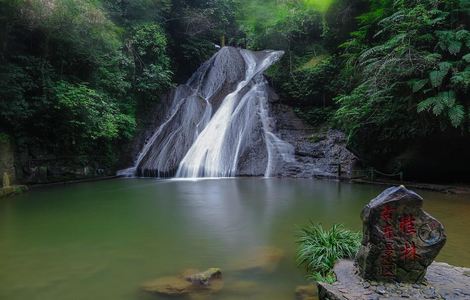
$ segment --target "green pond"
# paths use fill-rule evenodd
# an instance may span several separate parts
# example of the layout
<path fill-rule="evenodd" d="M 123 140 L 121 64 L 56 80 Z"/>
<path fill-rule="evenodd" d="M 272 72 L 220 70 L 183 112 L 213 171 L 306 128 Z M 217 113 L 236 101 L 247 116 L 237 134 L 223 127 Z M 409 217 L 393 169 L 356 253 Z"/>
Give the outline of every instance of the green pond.
<path fill-rule="evenodd" d="M 363 206 L 386 187 L 301 179 L 283 179 L 243 178 L 230 179 L 188 181 L 143 179 L 120 179 L 37 189 L 14 198 L 0 199 L 0 299 L 89 300 L 123 299 L 136 300 L 165 299 L 141 292 L 140 287 L 144 282 L 163 276 L 176 275 L 187 268 L 204 269 L 219 266 L 223 271 L 224 289 L 207 299 L 294 299 L 295 287 L 306 283 L 304 271 L 295 265 L 295 238 L 298 228 L 311 220 L 328 226 L 338 222 L 359 231 L 361 226 L 359 215 Z M 425 198 L 425 209 L 441 221 L 448 232 L 448 241 L 437 260 L 461 266 L 470 266 L 470 200 L 468 195 L 453 195 L 424 191 L 416 191 Z M 260 270 L 241 271 L 238 267 L 250 260 L 259 247 L 276 247 L 284 250 L 284 257 L 272 272 Z M 249 291 L 233 289 L 240 280 L 257 286 Z"/>

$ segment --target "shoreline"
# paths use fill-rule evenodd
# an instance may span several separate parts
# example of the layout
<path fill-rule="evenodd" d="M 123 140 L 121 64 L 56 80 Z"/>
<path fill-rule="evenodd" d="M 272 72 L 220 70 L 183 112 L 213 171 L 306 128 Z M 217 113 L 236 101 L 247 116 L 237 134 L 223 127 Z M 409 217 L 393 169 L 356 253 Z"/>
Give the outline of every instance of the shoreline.
<path fill-rule="evenodd" d="M 26 185 L 29 189 L 33 189 L 52 186 L 65 185 L 78 183 L 89 182 L 95 182 L 115 179 L 120 178 L 123 176 L 112 175 L 114 176 L 108 176 L 85 178 L 69 180 L 52 182 L 42 183 L 38 183 L 30 185 Z"/>
<path fill-rule="evenodd" d="M 440 184 L 420 182 L 406 181 L 382 180 L 376 180 L 374 181 L 362 179 L 357 179 L 345 177 L 325 176 L 316 176 L 311 178 L 297 177 L 277 177 L 280 178 L 304 179 L 333 180 L 337 180 L 341 182 L 345 182 L 355 184 L 367 184 L 385 186 L 392 186 L 405 185 L 406 187 L 437 192 L 452 194 L 470 194 L 470 185 L 468 186 L 456 184 Z M 126 178 L 125 176 L 113 175 L 110 176 L 86 178 L 54 182 L 33 184 L 31 185 L 25 185 L 30 189 L 34 189 L 53 186 L 64 185 L 87 182 L 110 180 L 120 178 Z M 247 178 L 242 176 L 238 178 Z"/>
<path fill-rule="evenodd" d="M 360 179 L 349 179 L 350 183 L 365 184 L 370 184 L 386 186 L 387 185 L 394 185 L 392 186 L 403 185 L 408 188 L 412 188 L 425 190 L 443 193 L 454 194 L 470 194 L 470 186 L 457 185 L 449 184 L 439 184 L 418 182 L 406 181 L 381 180 L 373 181 Z"/>

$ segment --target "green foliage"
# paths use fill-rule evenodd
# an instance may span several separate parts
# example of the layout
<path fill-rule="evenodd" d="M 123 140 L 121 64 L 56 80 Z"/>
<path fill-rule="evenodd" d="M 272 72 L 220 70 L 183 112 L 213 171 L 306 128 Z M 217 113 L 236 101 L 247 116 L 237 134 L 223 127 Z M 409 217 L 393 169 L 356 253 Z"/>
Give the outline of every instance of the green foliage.
<path fill-rule="evenodd" d="M 461 124 L 464 119 L 465 112 L 464 110 L 464 106 L 456 103 L 456 99 L 454 91 L 443 91 L 438 94 L 423 101 L 418 104 L 418 112 L 428 111 L 432 111 L 434 115 L 439 116 L 443 115 L 447 116 L 453 126 L 457 127 Z"/>
<path fill-rule="evenodd" d="M 317 126 L 327 123 L 333 118 L 335 111 L 336 110 L 332 107 L 314 107 L 307 109 L 295 108 L 294 110 L 297 115 L 308 122 L 308 123 L 312 125 Z"/>
<path fill-rule="evenodd" d="M 6 134 L 2 132 L 0 132 L 0 143 L 6 143 L 10 141 L 10 137 Z"/>
<path fill-rule="evenodd" d="M 315 281 L 332 282 L 336 281 L 333 271 L 333 267 L 337 260 L 344 258 L 353 258 L 359 249 L 361 238 L 361 234 L 344 229 L 343 225 L 335 224 L 331 229 L 326 230 L 319 224 L 312 223 L 306 227 L 301 229 L 297 242 L 299 246 L 297 252 L 297 260 L 298 264 L 304 266 L 309 273 L 309 277 Z"/>
<path fill-rule="evenodd" d="M 130 116 L 121 113 L 115 103 L 105 94 L 92 89 L 82 84 L 78 84 L 74 85 L 64 81 L 60 81 L 55 83 L 52 89 L 56 100 L 55 108 L 58 109 L 61 116 L 67 127 L 65 131 L 69 133 L 67 137 L 75 141 L 84 140 L 88 143 L 98 139 L 112 140 L 120 135 L 131 137 L 135 126 L 135 120 Z"/>
<path fill-rule="evenodd" d="M 9 129 L 17 129 L 21 128 L 22 124 L 35 116 L 35 113 L 40 111 L 49 104 L 49 100 L 40 91 L 48 88 L 51 82 L 51 77 L 53 74 L 52 66 L 46 61 L 42 59 L 29 56 L 20 55 L 12 57 L 10 62 L 0 65 L 0 124 Z"/>
<path fill-rule="evenodd" d="M 280 3 L 277 1 L 271 0 L 269 1 L 246 1 L 239 14 L 238 18 L 243 30 L 247 37 L 248 45 L 252 48 L 257 49 L 272 48 L 276 49 L 289 50 L 294 47 L 293 43 L 302 39 L 310 40 L 320 37 L 323 31 L 322 14 L 312 5 L 306 5 L 306 1 L 287 1 Z"/>
<path fill-rule="evenodd" d="M 294 107 L 298 115 L 315 126 L 331 122 L 348 133 L 350 147 L 366 161 L 377 159 L 385 161 L 402 150 L 408 143 L 437 134 L 470 134 L 470 58 L 469 1 L 418 0 L 307 0 L 289 1 L 267 0 L 50 0 L 2 0 L 0 4 L 0 129 L 10 135 L 20 147 L 43 147 L 40 153 L 63 152 L 72 155 L 102 155 L 116 161 L 119 142 L 132 136 L 136 120 L 172 86 L 174 78 L 182 82 L 225 41 L 227 45 L 247 47 L 254 50 L 269 49 L 284 50 L 285 54 L 281 61 L 266 73 L 284 103 Z"/>
<path fill-rule="evenodd" d="M 297 103 L 295 104 L 321 105 L 325 106 L 331 100 L 331 96 L 334 92 L 334 87 L 332 84 L 331 79 L 335 77 L 338 72 L 338 66 L 334 64 L 334 59 L 329 57 L 324 57 L 314 61 L 315 57 L 314 57 L 308 61 L 299 68 L 293 71 L 290 77 L 285 79 L 282 85 L 282 89 L 290 99 L 295 99 Z"/>
<path fill-rule="evenodd" d="M 135 75 L 134 80 L 135 88 L 140 95 L 145 100 L 158 100 L 160 93 L 171 87 L 172 77 L 172 72 L 170 69 L 170 60 L 166 53 L 167 41 L 165 34 L 159 24 L 145 23 L 133 27 L 133 33 L 129 43 L 134 60 Z"/>
<path fill-rule="evenodd" d="M 170 60 L 166 52 L 167 42 L 165 31 L 159 24 L 142 22 L 142 18 L 154 19 L 148 14 L 138 16 L 146 10 L 156 12 L 158 3 L 163 4 L 166 0 L 112 1 L 72 0 L 61 1 L 0 1 L 0 128 L 11 136 L 18 148 L 27 153 L 33 149 L 36 155 L 76 156 L 101 157 L 112 164 L 117 158 L 117 143 L 132 138 L 136 124 L 136 112 L 143 101 L 155 100 L 170 87 L 172 79 Z M 161 17 L 170 10 L 168 6 L 158 8 Z"/>
<path fill-rule="evenodd" d="M 388 150 L 388 155 L 393 154 L 393 147 L 399 144 L 406 145 L 407 141 L 445 130 L 449 127 L 464 127 L 467 118 L 468 104 L 465 98 L 468 90 L 468 63 L 465 56 L 470 50 L 468 46 L 468 31 L 463 27 L 460 3 L 456 1 L 397 1 L 374 1 L 370 11 L 360 17 L 361 29 L 352 33 L 352 39 L 343 45 L 347 62 L 346 68 L 357 70 L 352 82 L 353 89 L 347 93 L 343 93 L 336 98 L 339 108 L 335 116 L 336 123 L 349 133 L 351 145 L 362 145 L 370 143 L 386 142 L 389 147 L 383 147 L 382 157 Z M 355 74 L 346 70 L 343 74 Z"/>
<path fill-rule="evenodd" d="M 104 6 L 107 12 L 115 22 L 123 26 L 133 25 L 134 23 L 145 22 L 161 22 L 167 18 L 172 8 L 172 0 L 102 0 Z"/>
<path fill-rule="evenodd" d="M 360 8 L 361 2 L 348 0 L 324 1 L 276 1 L 242 1 L 243 5 L 237 16 L 241 29 L 246 36 L 246 41 L 249 48 L 256 49 L 280 49 L 285 51 L 284 58 L 267 72 L 274 86 L 284 102 L 295 107 L 301 117 L 312 124 L 316 125 L 329 119 L 329 115 L 333 108 L 333 98 L 345 87 L 344 79 L 338 76 L 342 67 L 342 60 L 337 54 L 337 46 L 354 26 L 354 15 Z M 325 110 L 324 114 L 319 111 Z"/>
<path fill-rule="evenodd" d="M 240 10 L 241 4 L 239 0 L 172 0 L 172 9 L 168 19 L 167 27 L 171 38 L 169 43 L 174 65 L 176 69 L 176 78 L 182 81 L 186 80 L 192 73 L 199 66 L 213 54 L 217 51 L 216 45 L 221 45 L 223 39 L 227 45 L 237 45 L 240 37 L 239 27 L 235 19 L 236 12 Z"/>

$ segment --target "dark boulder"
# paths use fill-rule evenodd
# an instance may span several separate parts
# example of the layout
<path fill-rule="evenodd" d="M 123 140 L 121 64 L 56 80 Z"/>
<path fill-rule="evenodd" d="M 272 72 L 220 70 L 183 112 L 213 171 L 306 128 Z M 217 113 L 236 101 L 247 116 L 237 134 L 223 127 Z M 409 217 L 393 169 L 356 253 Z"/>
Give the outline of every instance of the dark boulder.
<path fill-rule="evenodd" d="M 388 282 L 420 282 L 425 276 L 427 267 L 432 263 L 445 243 L 446 237 L 442 224 L 427 213 L 422 210 L 423 199 L 414 192 L 408 190 L 403 186 L 389 188 L 369 203 L 363 210 L 361 215 L 364 234 L 362 245 L 356 257 L 356 263 L 359 269 L 359 273 L 364 279 Z"/>

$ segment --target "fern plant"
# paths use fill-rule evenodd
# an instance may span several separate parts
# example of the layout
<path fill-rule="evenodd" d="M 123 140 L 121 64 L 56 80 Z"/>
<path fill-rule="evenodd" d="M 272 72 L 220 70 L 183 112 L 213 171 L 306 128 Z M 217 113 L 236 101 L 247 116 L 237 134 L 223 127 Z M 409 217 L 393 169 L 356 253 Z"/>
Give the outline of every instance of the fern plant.
<path fill-rule="evenodd" d="M 470 87 L 470 34 L 461 18 L 469 12 L 464 9 L 463 1 L 452 0 L 446 1 L 435 1 L 431 0 L 413 1 L 391 0 L 379 5 L 384 10 L 378 10 L 377 18 L 372 18 L 368 13 L 359 19 L 360 30 L 352 34 L 352 40 L 342 45 L 349 65 L 357 69 L 359 74 L 353 90 L 335 98 L 339 106 L 334 118 L 343 130 L 347 131 L 351 138 L 356 132 L 369 142 L 391 141 L 387 138 L 392 136 L 395 144 L 401 140 L 405 141 L 437 131 L 452 130 L 449 125 L 456 128 L 470 123 L 470 107 L 467 100 Z M 370 140 L 371 130 L 376 131 L 374 139 Z M 427 114 L 432 117 L 419 118 L 418 114 Z M 403 122 L 396 126 L 400 117 Z M 377 4 L 381 1 L 371 1 Z"/>
<path fill-rule="evenodd" d="M 418 112 L 427 111 L 432 111 L 433 115 L 439 116 L 446 115 L 451 122 L 454 127 L 458 127 L 462 122 L 464 120 L 465 112 L 463 105 L 456 103 L 455 93 L 452 91 L 444 91 L 433 97 L 428 98 L 417 105 Z"/>
<path fill-rule="evenodd" d="M 335 277 L 333 273 L 333 267 L 337 260 L 344 258 L 351 258 L 355 256 L 359 248 L 361 239 L 361 234 L 357 232 L 353 232 L 346 229 L 340 224 L 335 224 L 330 230 L 325 230 L 321 224 L 316 224 L 312 223 L 301 229 L 297 242 L 299 246 L 297 252 L 297 260 L 298 264 L 303 266 L 307 269 L 309 278 L 316 281 L 331 282 L 335 282 Z"/>

